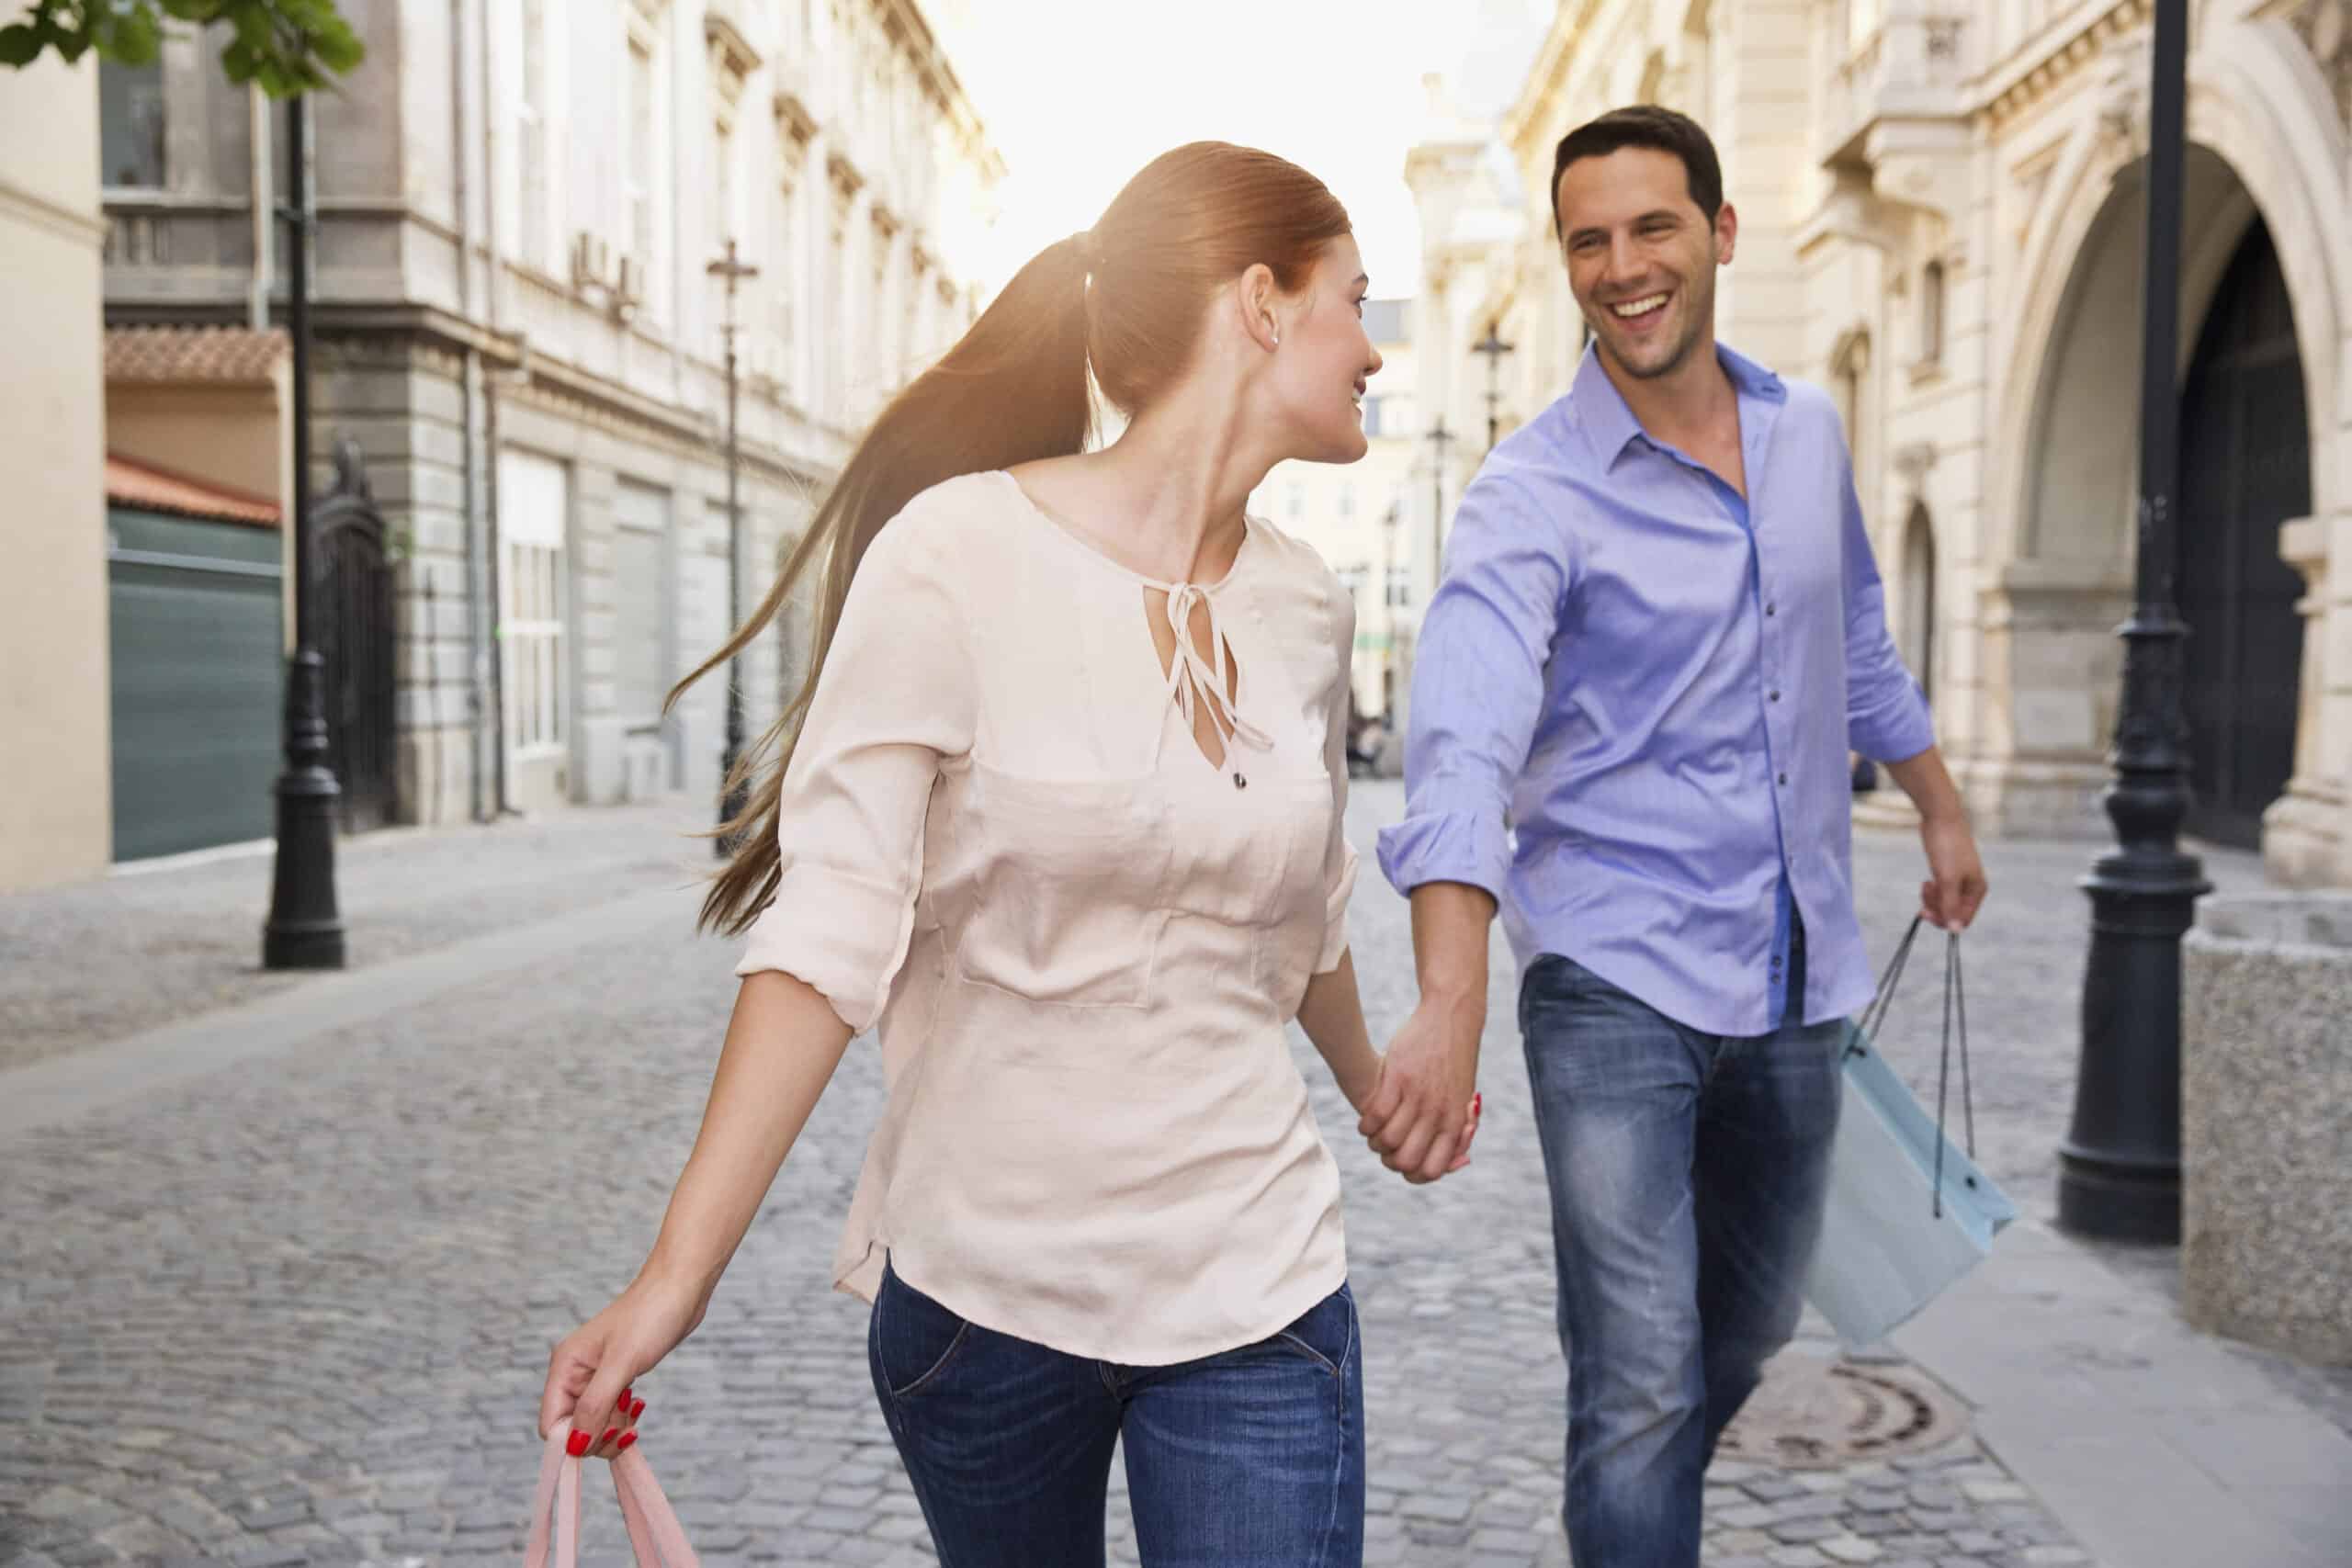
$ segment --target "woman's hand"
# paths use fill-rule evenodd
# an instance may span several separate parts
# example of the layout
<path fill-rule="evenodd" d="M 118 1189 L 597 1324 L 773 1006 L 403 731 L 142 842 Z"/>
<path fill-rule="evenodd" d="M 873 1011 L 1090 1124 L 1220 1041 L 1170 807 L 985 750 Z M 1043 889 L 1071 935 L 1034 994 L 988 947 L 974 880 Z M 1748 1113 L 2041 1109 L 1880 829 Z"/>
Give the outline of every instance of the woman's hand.
<path fill-rule="evenodd" d="M 1483 1097 L 1482 1093 L 1474 1093 L 1467 1111 L 1465 1127 L 1459 1143 L 1455 1157 L 1446 1170 L 1449 1175 L 1459 1171 L 1470 1163 L 1470 1151 L 1480 1123 Z"/>
<path fill-rule="evenodd" d="M 558 1345 L 550 1358 L 537 1424 L 543 1438 L 566 1421 L 605 1458 L 617 1452 L 631 1416 L 619 1410 L 622 1393 L 693 1332 L 784 1160 L 843 1054 L 852 1034 L 824 997 L 794 976 L 765 970 L 744 978 L 696 1142 L 645 1268 L 616 1300 Z"/>
<path fill-rule="evenodd" d="M 699 1325 L 706 1300 L 700 1292 L 649 1275 L 642 1276 L 614 1302 L 560 1342 L 550 1356 L 538 1422 L 542 1438 L 568 1421 L 577 1434 L 592 1435 L 586 1451 L 609 1459 L 634 1439 L 634 1424 L 645 1403 L 630 1392 L 635 1380 L 656 1365 Z"/>

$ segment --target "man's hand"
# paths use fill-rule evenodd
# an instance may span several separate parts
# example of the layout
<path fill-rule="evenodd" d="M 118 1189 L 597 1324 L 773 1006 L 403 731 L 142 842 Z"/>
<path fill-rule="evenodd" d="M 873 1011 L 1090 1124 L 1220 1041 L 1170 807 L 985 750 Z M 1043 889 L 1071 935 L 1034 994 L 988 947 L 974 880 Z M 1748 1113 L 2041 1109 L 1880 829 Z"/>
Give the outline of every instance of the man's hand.
<path fill-rule="evenodd" d="M 1957 932 L 1970 926 L 1987 892 L 1987 881 L 1971 829 L 1964 816 L 1954 813 L 1923 819 L 1921 836 L 1931 876 L 1921 887 L 1921 908 L 1928 921 L 1944 931 Z"/>
<path fill-rule="evenodd" d="M 1376 1089 L 1358 1125 L 1385 1166 L 1418 1185 L 1435 1180 L 1457 1167 L 1476 1123 L 1475 1112 L 1464 1114 L 1473 1101 L 1486 1005 L 1482 987 L 1478 992 L 1425 996 L 1389 1046 Z"/>
<path fill-rule="evenodd" d="M 1963 931 L 1973 920 L 1987 891 L 1986 879 L 1961 796 L 1937 749 L 1932 746 L 1913 757 L 1883 764 L 1920 813 L 1922 840 L 1930 874 L 1921 891 L 1921 911 L 1931 923 L 1947 931 Z"/>

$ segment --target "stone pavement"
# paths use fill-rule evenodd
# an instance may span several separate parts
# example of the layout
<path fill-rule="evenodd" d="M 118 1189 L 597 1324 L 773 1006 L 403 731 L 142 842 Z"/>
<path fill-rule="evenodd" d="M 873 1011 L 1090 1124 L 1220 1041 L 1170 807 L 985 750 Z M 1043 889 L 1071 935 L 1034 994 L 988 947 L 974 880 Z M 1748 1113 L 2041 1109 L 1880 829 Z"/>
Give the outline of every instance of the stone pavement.
<path fill-rule="evenodd" d="M 732 944 L 690 940 L 685 872 L 700 861 L 683 807 L 436 834 L 352 852 L 343 886 L 360 969 L 297 982 L 250 973 L 268 863 L 210 865 L 0 903 L 0 1040 L 38 1033 L 40 1064 L 0 1080 L 0 1568 L 114 1562 L 493 1564 L 515 1562 L 537 1446 L 529 1429 L 547 1346 L 623 1282 L 642 1255 L 695 1122 L 731 997 Z M 2092 1253 L 2030 1224 L 1899 1343 L 1977 1404 L 1977 1437 L 1887 1463 L 1793 1472 L 1725 1461 L 1711 1474 L 1709 1561 L 1719 1565 L 2309 1563 L 2352 1561 L 2352 1523 L 2312 1512 L 2351 1483 L 2341 1382 L 2186 1334 L 2145 1262 Z M 1476 1163 L 1435 1189 L 1411 1190 L 1377 1168 L 1304 1043 L 1299 1048 L 1347 1184 L 1351 1256 L 1367 1339 L 1373 1562 L 1557 1565 L 1562 1394 L 1539 1155 L 1526 1117 L 1507 973 L 1498 963 Z M 825 1268 L 880 1093 L 875 1053 L 854 1047 L 695 1337 L 646 1380 L 648 1449 L 707 1561 L 894 1564 L 933 1561 L 865 1377 L 862 1310 L 826 1289 Z M 2081 846 L 1996 846 L 1995 913 L 1970 944 L 1979 1132 L 1990 1168 L 2039 1214 L 2066 1111 L 2082 938 Z M 1404 906 L 1368 875 L 1355 905 L 1355 945 L 1376 1033 L 1394 1026 L 1411 999 Z M 1883 949 L 1916 893 L 1917 846 L 1873 836 L 1858 846 L 1867 922 Z M 2217 1555 L 2180 1517 L 2200 1507 L 2213 1522 L 2285 1520 L 2271 1555 Z M 593 1486 L 587 1558 L 626 1559 L 606 1493 Z M 1351 817 L 1361 842 L 1399 807 L 1394 785 L 1364 785 Z M 1893 1032 L 1888 1047 L 1907 1070 L 1928 1063 L 1933 1034 Z M 1135 1554 L 1114 1500 L 1119 1559 Z"/>
<path fill-rule="evenodd" d="M 112 876 L 42 893 L 0 898 L 0 1070 L 116 1039 L 192 1014 L 275 994 L 305 983 L 302 976 L 261 971 L 258 960 L 275 862 L 266 847 L 207 852 L 130 868 Z M 686 836 L 707 825 L 665 804 L 511 819 L 492 829 L 393 829 L 340 840 L 336 879 L 355 970 L 559 915 L 639 888 L 684 886 L 711 854 L 707 843 Z"/>

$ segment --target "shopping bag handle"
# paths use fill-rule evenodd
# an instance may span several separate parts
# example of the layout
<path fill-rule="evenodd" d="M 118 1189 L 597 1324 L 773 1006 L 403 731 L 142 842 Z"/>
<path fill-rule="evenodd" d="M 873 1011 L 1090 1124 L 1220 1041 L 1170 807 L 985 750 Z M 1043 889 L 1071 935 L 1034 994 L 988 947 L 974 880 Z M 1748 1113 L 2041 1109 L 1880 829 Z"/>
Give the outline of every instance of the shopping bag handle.
<path fill-rule="evenodd" d="M 687 1542 L 683 1527 L 640 1450 L 633 1447 L 617 1454 L 609 1464 L 635 1561 L 640 1568 L 698 1568 L 698 1561 Z M 545 1444 L 526 1550 L 526 1568 L 549 1568 L 552 1550 L 552 1568 L 577 1568 L 582 1460 L 568 1453 L 571 1427 L 560 1423 Z"/>
<path fill-rule="evenodd" d="M 1950 1075 L 1955 1032 L 1959 1047 L 1965 1145 L 1971 1161 L 1976 1156 L 1960 932 L 1947 931 L 1941 1042 L 1939 1068 L 1933 1213 L 1941 1218 L 1941 1186 Z M 1926 917 L 1916 914 L 1880 979 L 1876 992 L 1859 1024 L 1860 1035 L 1875 1041 L 1891 1008 L 1894 995 Z"/>

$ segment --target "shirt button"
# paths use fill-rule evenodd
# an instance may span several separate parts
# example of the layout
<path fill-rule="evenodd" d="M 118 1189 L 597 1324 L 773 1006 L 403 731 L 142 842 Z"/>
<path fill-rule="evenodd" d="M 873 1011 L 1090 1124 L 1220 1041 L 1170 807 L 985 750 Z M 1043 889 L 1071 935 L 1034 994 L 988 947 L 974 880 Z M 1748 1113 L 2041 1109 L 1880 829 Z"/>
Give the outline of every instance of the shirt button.
<path fill-rule="evenodd" d="M 1782 773 L 1778 775 L 1778 782 L 1781 786 L 1785 787 L 1789 784 L 1789 777 L 1787 773 Z"/>
<path fill-rule="evenodd" d="M 1781 699 L 1781 694 L 1779 691 L 1775 690 L 1770 693 L 1770 701 L 1773 703 L 1778 703 Z"/>
<path fill-rule="evenodd" d="M 1775 616 L 1777 613 L 1777 608 L 1776 604 L 1768 604 L 1766 610 L 1768 617 Z"/>

